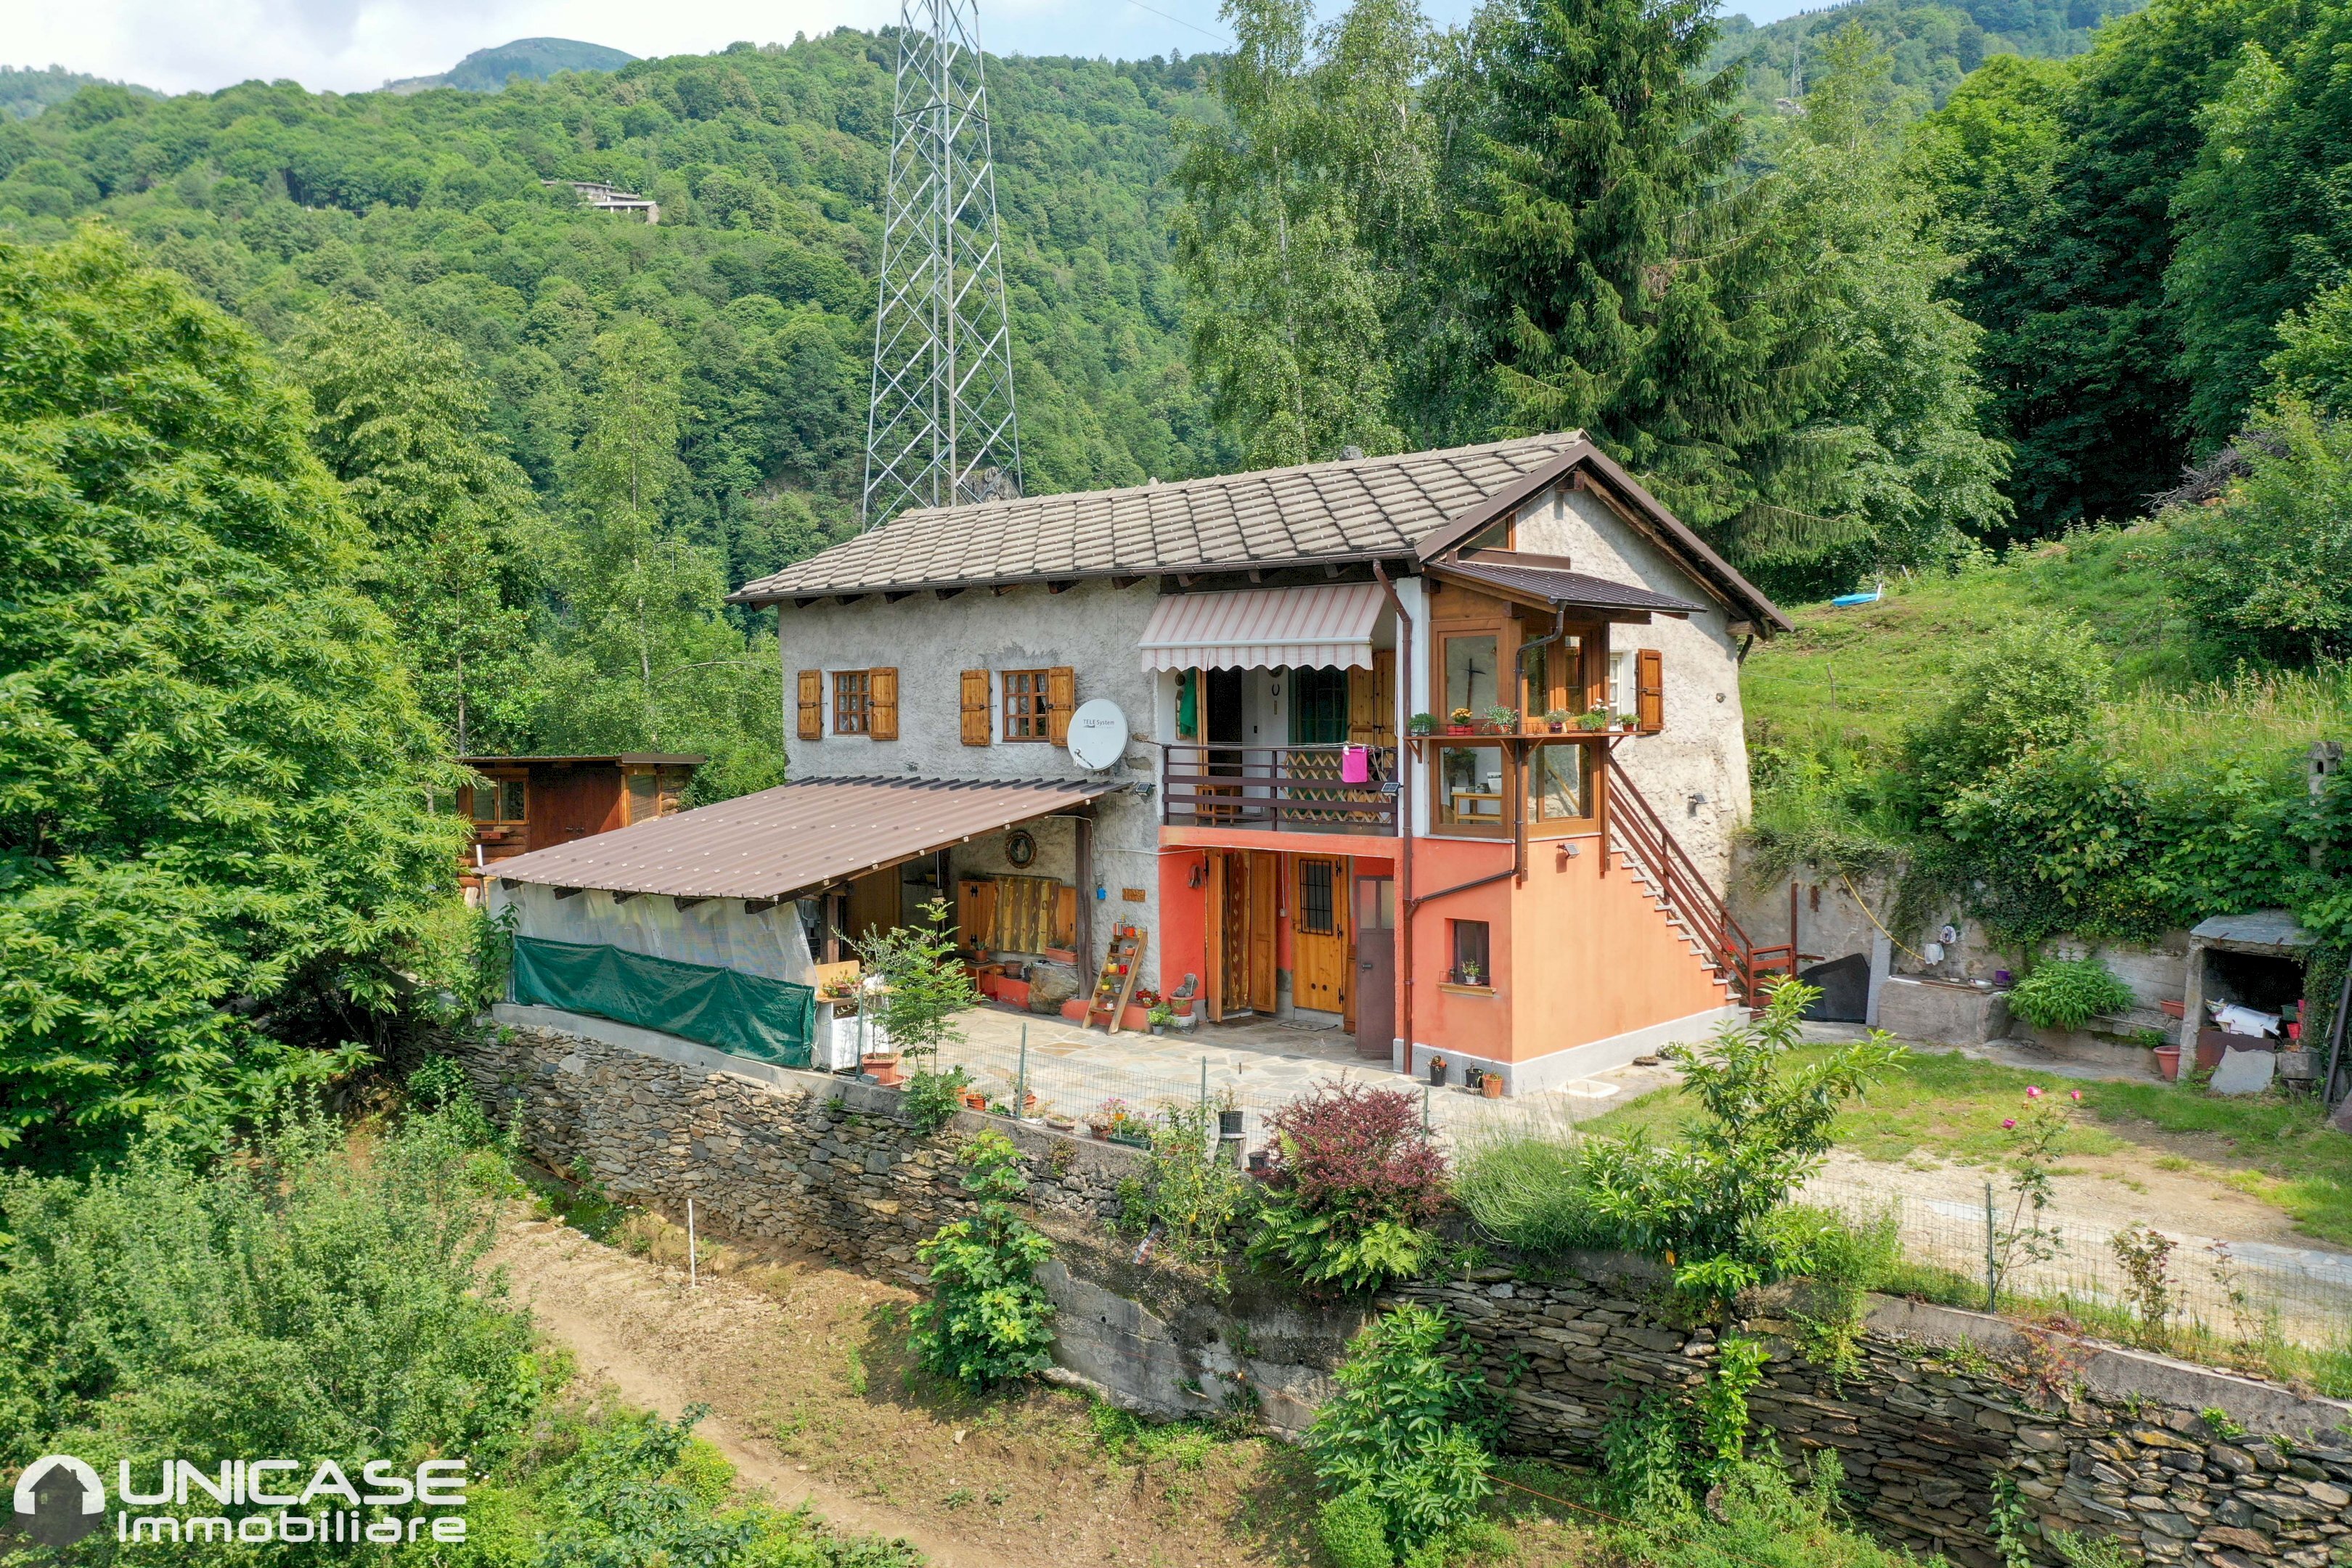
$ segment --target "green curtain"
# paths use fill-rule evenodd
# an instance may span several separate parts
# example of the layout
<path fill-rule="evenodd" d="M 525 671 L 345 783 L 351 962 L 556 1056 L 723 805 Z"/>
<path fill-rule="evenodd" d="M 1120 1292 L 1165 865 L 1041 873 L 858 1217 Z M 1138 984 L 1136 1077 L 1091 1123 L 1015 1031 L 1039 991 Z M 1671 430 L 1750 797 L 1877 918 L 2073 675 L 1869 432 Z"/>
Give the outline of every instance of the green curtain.
<path fill-rule="evenodd" d="M 810 1067 L 814 1015 L 814 988 L 718 967 L 693 964 L 627 952 L 606 944 L 583 944 L 518 936 L 513 942 L 512 986 L 515 1002 L 584 1013 L 684 1037 L 732 1054 L 790 1068 Z"/>

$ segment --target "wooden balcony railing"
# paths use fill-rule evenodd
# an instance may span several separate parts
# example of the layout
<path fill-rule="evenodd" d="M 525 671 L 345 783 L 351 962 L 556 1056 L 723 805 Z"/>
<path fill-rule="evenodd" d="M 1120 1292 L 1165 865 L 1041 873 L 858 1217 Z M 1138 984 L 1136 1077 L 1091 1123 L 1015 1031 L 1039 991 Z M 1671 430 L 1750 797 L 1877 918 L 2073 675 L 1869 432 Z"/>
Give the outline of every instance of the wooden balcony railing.
<path fill-rule="evenodd" d="M 1261 830 L 1394 835 L 1397 816 L 1397 752 L 1391 747 L 1364 747 L 1369 778 L 1363 783 L 1342 782 L 1348 746 L 1340 744 L 1259 747 L 1180 742 L 1166 746 L 1162 822 L 1171 826 L 1227 826 Z"/>

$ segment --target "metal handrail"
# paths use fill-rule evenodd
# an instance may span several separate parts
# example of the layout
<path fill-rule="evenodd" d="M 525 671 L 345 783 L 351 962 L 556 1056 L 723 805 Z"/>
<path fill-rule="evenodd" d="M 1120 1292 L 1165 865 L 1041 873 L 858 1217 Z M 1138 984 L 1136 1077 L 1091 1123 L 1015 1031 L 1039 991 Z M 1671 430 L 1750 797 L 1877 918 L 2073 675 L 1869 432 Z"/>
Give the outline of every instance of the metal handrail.
<path fill-rule="evenodd" d="M 1758 958 L 1776 950 L 1757 950 L 1728 908 L 1612 754 L 1609 763 L 1609 784 L 1614 807 L 1608 825 L 1624 839 L 1624 847 L 1651 875 L 1668 908 L 1683 921 L 1714 963 L 1730 975 L 1739 1000 L 1752 1007 L 1758 1004 Z"/>

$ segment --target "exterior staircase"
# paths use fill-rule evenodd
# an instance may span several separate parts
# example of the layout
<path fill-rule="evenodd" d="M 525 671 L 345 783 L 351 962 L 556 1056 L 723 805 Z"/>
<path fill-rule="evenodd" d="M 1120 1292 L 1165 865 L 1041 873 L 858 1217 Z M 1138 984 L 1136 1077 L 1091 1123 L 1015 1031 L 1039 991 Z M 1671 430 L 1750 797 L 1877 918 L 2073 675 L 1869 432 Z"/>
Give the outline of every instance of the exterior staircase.
<path fill-rule="evenodd" d="M 1787 944 L 1760 948 L 1755 945 L 1682 846 L 1612 755 L 1610 759 L 1604 836 L 1609 858 L 1639 879 L 1656 909 L 1680 930 L 1694 954 L 1709 969 L 1730 999 L 1755 1011 L 1762 1006 L 1766 975 L 1794 973 L 1796 954 Z"/>

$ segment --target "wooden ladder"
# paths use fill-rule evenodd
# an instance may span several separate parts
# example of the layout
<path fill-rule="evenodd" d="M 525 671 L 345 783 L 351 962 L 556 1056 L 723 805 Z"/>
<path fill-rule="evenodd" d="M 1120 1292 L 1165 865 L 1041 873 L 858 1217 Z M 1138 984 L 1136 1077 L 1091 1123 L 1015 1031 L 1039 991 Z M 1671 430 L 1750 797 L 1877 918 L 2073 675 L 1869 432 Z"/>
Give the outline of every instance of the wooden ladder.
<path fill-rule="evenodd" d="M 1137 986 L 1148 934 L 1139 928 L 1122 923 L 1117 925 L 1088 1006 L 1085 1026 L 1090 1028 L 1099 1025 L 1112 1037 L 1120 1032 L 1120 1021 Z"/>

